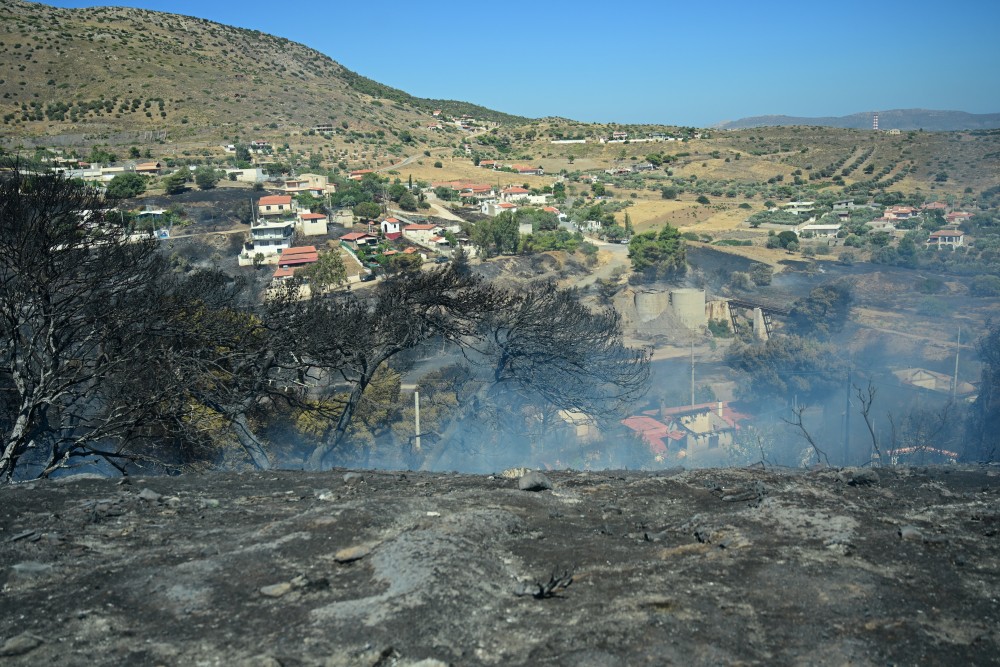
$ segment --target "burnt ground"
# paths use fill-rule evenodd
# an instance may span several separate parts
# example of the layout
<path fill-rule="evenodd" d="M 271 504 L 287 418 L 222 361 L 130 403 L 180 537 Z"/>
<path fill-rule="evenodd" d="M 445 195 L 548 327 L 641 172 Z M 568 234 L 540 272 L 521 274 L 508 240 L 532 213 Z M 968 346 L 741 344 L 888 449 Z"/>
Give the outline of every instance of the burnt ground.
<path fill-rule="evenodd" d="M 518 480 L 502 476 L 375 472 L 223 474 L 119 480 L 77 477 L 0 488 L 0 663 L 13 665 L 624 665 L 707 664 L 780 665 L 997 664 L 1000 659 L 1000 466 L 804 471 L 725 469 L 659 472 L 550 472 L 553 490 L 519 491 Z M 573 584 L 549 597 L 535 598 L 536 586 L 570 570 Z"/>

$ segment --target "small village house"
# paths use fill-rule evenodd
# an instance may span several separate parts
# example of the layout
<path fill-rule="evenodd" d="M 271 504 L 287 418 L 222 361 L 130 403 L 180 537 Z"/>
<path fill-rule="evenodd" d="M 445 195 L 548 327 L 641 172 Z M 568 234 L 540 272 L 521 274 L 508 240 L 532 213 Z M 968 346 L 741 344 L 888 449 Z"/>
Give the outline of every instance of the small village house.
<path fill-rule="evenodd" d="M 260 198 L 258 202 L 258 214 L 261 216 L 278 216 L 294 214 L 298 209 L 297 204 L 290 195 L 271 195 Z"/>

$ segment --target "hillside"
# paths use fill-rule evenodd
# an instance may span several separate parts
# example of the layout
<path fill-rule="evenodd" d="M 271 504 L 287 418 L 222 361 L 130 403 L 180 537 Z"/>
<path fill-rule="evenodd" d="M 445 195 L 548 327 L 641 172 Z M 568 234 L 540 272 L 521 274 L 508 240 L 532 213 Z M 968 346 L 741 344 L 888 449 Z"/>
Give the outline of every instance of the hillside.
<path fill-rule="evenodd" d="M 879 125 L 881 129 L 944 131 L 991 129 L 1000 128 L 1000 113 L 980 114 L 973 114 L 961 111 L 913 109 L 897 109 L 879 112 Z M 733 121 L 727 121 L 717 124 L 714 128 L 728 130 L 775 126 L 820 126 L 850 129 L 871 129 L 873 112 L 868 111 L 837 117 L 798 117 L 782 115 L 772 115 L 748 117 Z"/>
<path fill-rule="evenodd" d="M 508 122 L 525 120 L 464 102 L 419 99 L 361 76 L 309 47 L 279 37 L 186 16 L 126 8 L 61 9 L 20 0 L 10 0 L 0 12 L 0 62 L 5 73 L 0 81 L 0 137 L 28 138 L 32 136 L 83 135 L 112 140 L 121 133 L 180 141 L 201 139 L 215 141 L 238 135 L 281 135 L 286 132 L 332 124 L 340 132 L 392 132 L 425 127 L 436 108 L 452 115 L 470 114 L 483 121 Z M 429 138 L 420 130 L 418 139 Z"/>

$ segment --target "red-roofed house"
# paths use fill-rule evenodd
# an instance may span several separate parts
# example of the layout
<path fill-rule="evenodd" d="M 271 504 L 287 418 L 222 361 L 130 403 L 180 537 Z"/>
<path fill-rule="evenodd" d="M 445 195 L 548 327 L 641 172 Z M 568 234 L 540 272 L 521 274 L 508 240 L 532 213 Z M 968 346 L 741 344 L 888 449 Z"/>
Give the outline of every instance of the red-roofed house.
<path fill-rule="evenodd" d="M 260 216 L 273 216 L 291 214 L 297 212 L 297 205 L 290 195 L 272 195 L 260 198 L 258 202 L 258 211 Z"/>
<path fill-rule="evenodd" d="M 922 209 L 927 210 L 942 210 L 942 211 L 947 209 L 947 204 L 943 202 L 938 201 L 934 202 L 925 203 L 922 207 Z"/>
<path fill-rule="evenodd" d="M 429 244 L 432 238 L 439 235 L 442 231 L 439 226 L 432 224 L 409 224 L 402 229 L 403 238 L 419 244 Z"/>
<path fill-rule="evenodd" d="M 149 175 L 159 175 L 162 170 L 162 164 L 158 162 L 153 161 L 140 163 L 135 165 L 135 172 L 140 174 Z"/>
<path fill-rule="evenodd" d="M 918 210 L 912 207 L 895 205 L 888 208 L 884 213 L 884 217 L 895 220 L 903 220 L 908 219 L 918 214 Z"/>
<path fill-rule="evenodd" d="M 666 408 L 627 418 L 622 423 L 637 433 L 649 447 L 651 452 L 659 458 L 669 454 L 684 456 L 688 453 L 703 450 L 713 449 L 731 444 L 741 422 L 748 420 L 749 416 L 733 409 L 728 402 L 719 401 L 694 405 Z"/>
<path fill-rule="evenodd" d="M 362 169 L 360 170 L 354 170 L 350 172 L 349 179 L 352 180 L 361 180 L 365 174 L 375 173 L 373 169 Z"/>
<path fill-rule="evenodd" d="M 946 222 L 950 225 L 957 225 L 973 217 L 972 213 L 961 211 L 955 211 L 945 215 Z"/>
<path fill-rule="evenodd" d="M 376 238 L 365 232 L 352 232 L 340 237 L 340 242 L 351 244 L 356 248 L 361 246 L 372 245 L 376 244 L 378 242 Z"/>
<path fill-rule="evenodd" d="M 326 235 L 328 232 L 328 220 L 326 215 L 321 213 L 314 213 L 301 210 L 298 214 L 298 221 L 297 228 L 304 236 Z"/>
<path fill-rule="evenodd" d="M 527 175 L 544 175 L 544 170 L 541 166 L 535 167 L 527 165 L 513 165 L 512 167 L 518 174 Z"/>
<path fill-rule="evenodd" d="M 284 248 L 279 255 L 277 262 L 279 268 L 275 271 L 274 278 L 278 279 L 282 279 L 290 277 L 294 274 L 295 270 L 316 262 L 318 259 L 318 254 L 317 249 L 313 246 L 298 246 L 294 247 Z"/>
<path fill-rule="evenodd" d="M 501 194 L 503 199 L 506 200 L 526 198 L 530 195 L 530 190 L 524 188 L 519 186 L 512 186 L 502 189 Z"/>
<path fill-rule="evenodd" d="M 517 205 L 509 202 L 502 202 L 498 203 L 491 201 L 483 203 L 480 210 L 485 215 L 495 217 L 504 212 L 516 213 L 518 209 Z"/>
<path fill-rule="evenodd" d="M 486 168 L 495 170 L 495 169 L 499 168 L 500 164 L 497 160 L 481 160 L 478 166 L 481 168 Z"/>
<path fill-rule="evenodd" d="M 401 232 L 403 223 L 399 220 L 393 217 L 390 217 L 380 222 L 380 228 L 383 235 L 393 234 Z"/>

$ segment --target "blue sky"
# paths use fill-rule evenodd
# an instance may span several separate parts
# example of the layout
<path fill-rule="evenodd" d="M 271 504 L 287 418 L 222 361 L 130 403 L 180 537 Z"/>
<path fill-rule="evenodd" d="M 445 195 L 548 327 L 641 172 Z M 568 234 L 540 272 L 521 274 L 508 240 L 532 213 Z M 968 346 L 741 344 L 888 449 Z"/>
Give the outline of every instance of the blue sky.
<path fill-rule="evenodd" d="M 189 15 L 274 34 L 304 43 L 365 76 L 420 97 L 457 99 L 528 117 L 561 116 L 591 122 L 654 123 L 703 126 L 747 116 L 770 114 L 820 116 L 899 108 L 949 109 L 980 113 L 1000 113 L 1000 2 L 994 0 L 830 2 L 748 0 L 705 2 L 610 2 L 462 3 L 268 1 L 115 0 L 105 3 L 58 0 L 47 3 L 65 8 L 114 4 Z"/>

